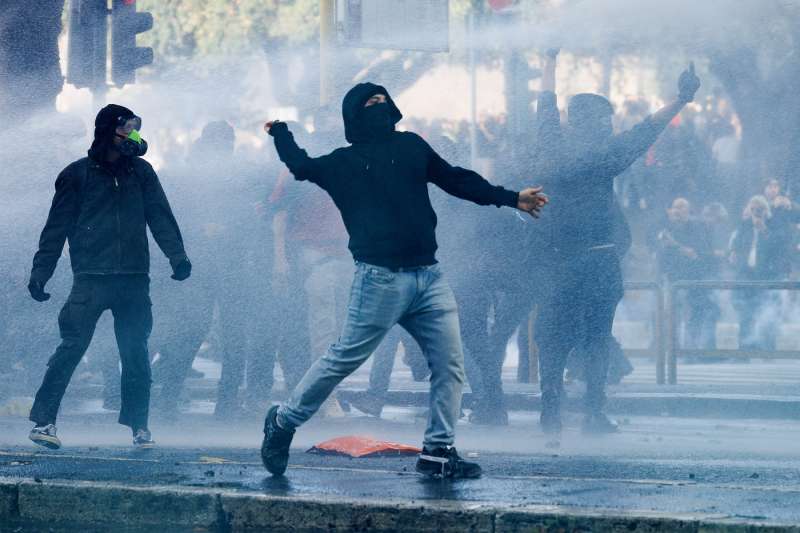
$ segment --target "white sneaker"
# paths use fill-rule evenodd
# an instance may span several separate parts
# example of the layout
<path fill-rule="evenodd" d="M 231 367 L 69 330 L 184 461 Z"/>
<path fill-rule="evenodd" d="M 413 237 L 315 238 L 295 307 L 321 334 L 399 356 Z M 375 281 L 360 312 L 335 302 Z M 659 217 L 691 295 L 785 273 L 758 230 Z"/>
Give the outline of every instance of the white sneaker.
<path fill-rule="evenodd" d="M 29 435 L 30 440 L 39 445 L 52 449 L 59 449 L 61 446 L 61 442 L 56 434 L 57 430 L 55 424 L 48 424 L 43 426 L 35 426 L 31 431 Z"/>
<path fill-rule="evenodd" d="M 155 447 L 155 442 L 152 438 L 150 431 L 146 429 L 140 429 L 135 432 L 133 439 L 133 444 L 135 448 L 142 449 L 151 449 Z"/>

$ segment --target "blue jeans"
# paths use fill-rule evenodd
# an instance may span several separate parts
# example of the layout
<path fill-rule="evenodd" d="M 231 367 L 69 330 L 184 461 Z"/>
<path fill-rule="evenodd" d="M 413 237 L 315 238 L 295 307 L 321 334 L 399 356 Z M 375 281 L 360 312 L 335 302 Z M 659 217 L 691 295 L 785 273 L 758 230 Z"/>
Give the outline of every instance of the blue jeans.
<path fill-rule="evenodd" d="M 456 301 L 437 264 L 406 271 L 394 272 L 386 268 L 358 262 L 350 294 L 347 316 L 340 338 L 311 367 L 285 403 L 278 409 L 279 425 L 294 429 L 310 419 L 337 385 L 360 366 L 372 353 L 395 324 L 399 324 L 411 334 L 422 349 L 431 369 L 430 412 L 423 444 L 427 447 L 453 445 L 455 426 L 459 415 L 464 378 L 463 357 Z"/>

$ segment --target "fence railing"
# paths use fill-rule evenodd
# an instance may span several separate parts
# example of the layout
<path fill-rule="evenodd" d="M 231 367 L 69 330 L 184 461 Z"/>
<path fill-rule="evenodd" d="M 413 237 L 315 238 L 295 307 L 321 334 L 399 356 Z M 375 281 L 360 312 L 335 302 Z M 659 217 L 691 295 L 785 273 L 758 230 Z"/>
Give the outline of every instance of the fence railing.
<path fill-rule="evenodd" d="M 679 319 L 675 296 L 681 291 L 694 289 L 717 290 L 777 290 L 800 291 L 800 281 L 731 281 L 727 280 L 709 281 L 679 281 L 671 283 L 645 282 L 624 282 L 625 292 L 653 292 L 656 299 L 655 312 L 653 316 L 653 338 L 649 349 L 625 349 L 624 354 L 629 357 L 649 357 L 656 360 L 656 384 L 677 384 L 678 376 L 678 357 L 702 357 L 794 359 L 800 359 L 800 350 L 756 350 L 748 348 L 726 349 L 688 349 L 679 347 L 678 334 Z M 530 362 L 530 381 L 534 382 L 538 381 L 538 349 L 534 341 L 534 332 L 537 313 L 535 309 L 531 314 L 528 324 L 528 331 Z"/>
<path fill-rule="evenodd" d="M 663 307 L 661 313 L 665 318 L 664 329 L 666 333 L 662 348 L 665 352 L 662 359 L 666 362 L 667 367 L 666 371 L 669 384 L 676 384 L 678 377 L 678 357 L 743 357 L 800 359 L 800 351 L 794 350 L 715 349 L 685 349 L 679 347 L 677 338 L 679 319 L 675 302 L 675 296 L 681 291 L 696 289 L 715 290 L 781 290 L 796 291 L 800 290 L 800 282 L 794 281 L 730 281 L 726 280 L 708 281 L 679 281 L 665 285 L 660 289 L 663 295 L 661 299 Z M 664 370 L 657 370 L 657 375 L 663 376 Z M 657 379 L 659 384 L 664 382 Z"/>

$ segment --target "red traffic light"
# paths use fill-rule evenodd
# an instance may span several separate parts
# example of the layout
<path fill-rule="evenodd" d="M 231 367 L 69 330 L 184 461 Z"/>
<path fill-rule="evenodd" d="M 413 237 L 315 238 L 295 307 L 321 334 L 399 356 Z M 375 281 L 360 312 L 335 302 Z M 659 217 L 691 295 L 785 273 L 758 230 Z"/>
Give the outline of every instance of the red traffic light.
<path fill-rule="evenodd" d="M 137 0 L 123 0 L 123 4 L 126 5 L 134 5 L 136 1 Z"/>

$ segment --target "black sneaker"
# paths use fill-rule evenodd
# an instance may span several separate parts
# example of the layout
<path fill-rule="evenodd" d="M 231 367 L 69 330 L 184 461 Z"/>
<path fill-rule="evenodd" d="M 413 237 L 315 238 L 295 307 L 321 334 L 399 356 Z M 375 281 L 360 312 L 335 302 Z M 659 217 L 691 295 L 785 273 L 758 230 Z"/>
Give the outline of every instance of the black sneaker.
<path fill-rule="evenodd" d="M 281 428 L 277 422 L 277 416 L 278 406 L 274 406 L 269 409 L 266 417 L 264 427 L 264 438 L 262 443 L 261 452 L 262 460 L 265 467 L 270 473 L 276 476 L 282 475 L 288 466 L 289 450 L 295 432 L 294 429 L 289 430 Z"/>
<path fill-rule="evenodd" d="M 39 445 L 52 449 L 58 449 L 61 447 L 61 443 L 56 434 L 57 432 L 55 424 L 47 424 L 45 425 L 38 425 L 33 428 L 29 434 L 29 439 Z"/>
<path fill-rule="evenodd" d="M 560 412 L 556 410 L 547 409 L 543 409 L 540 415 L 540 425 L 543 432 L 547 435 L 553 436 L 561 434 L 562 428 L 562 424 Z"/>
<path fill-rule="evenodd" d="M 139 429 L 134 432 L 133 440 L 133 444 L 135 448 L 140 449 L 151 449 L 155 447 L 155 442 L 152 438 L 150 430 L 144 429 Z"/>
<path fill-rule="evenodd" d="M 617 433 L 619 430 L 618 424 L 610 419 L 604 413 L 594 413 L 586 416 L 582 425 L 582 432 L 586 434 L 600 435 Z"/>
<path fill-rule="evenodd" d="M 429 477 L 454 479 L 467 478 L 479 478 L 482 473 L 481 467 L 476 463 L 465 461 L 458 454 L 455 447 L 450 446 L 448 447 L 440 447 L 430 450 L 424 447 L 416 463 L 416 471 Z"/>

